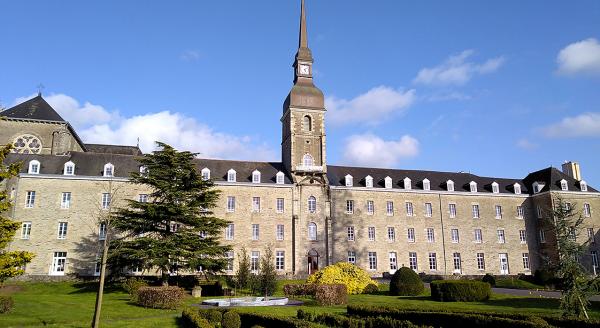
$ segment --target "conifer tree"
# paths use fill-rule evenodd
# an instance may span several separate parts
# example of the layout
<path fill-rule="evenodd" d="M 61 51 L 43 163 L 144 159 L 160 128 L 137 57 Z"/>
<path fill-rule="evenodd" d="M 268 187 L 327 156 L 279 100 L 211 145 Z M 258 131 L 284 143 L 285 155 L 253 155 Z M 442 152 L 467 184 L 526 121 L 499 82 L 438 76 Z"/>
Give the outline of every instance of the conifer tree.
<path fill-rule="evenodd" d="M 219 195 L 211 180 L 204 181 L 197 171 L 193 161 L 196 154 L 185 151 L 179 151 L 166 144 L 157 142 L 159 149 L 142 157 L 140 163 L 143 169 L 131 174 L 131 182 L 151 189 L 148 202 L 129 200 L 129 206 L 118 210 L 110 223 L 120 237 L 111 243 L 110 265 L 113 270 L 129 268 L 138 266 L 148 270 L 157 270 L 161 273 L 163 284 L 168 284 L 168 274 L 180 269 L 193 271 L 201 267 L 205 273 L 218 272 L 224 269 L 227 263 L 225 253 L 231 248 L 219 244 L 221 232 L 228 222 L 214 216 L 211 210 L 215 205 Z"/>
<path fill-rule="evenodd" d="M 266 249 L 260 261 L 260 271 L 257 278 L 258 280 L 258 286 L 259 292 L 263 294 L 266 298 L 274 294 L 276 287 L 276 269 L 274 265 L 274 261 L 273 254 L 271 247 L 269 245 Z"/>
<path fill-rule="evenodd" d="M 235 279 L 236 286 L 241 289 L 247 289 L 250 284 L 251 274 L 250 259 L 246 249 L 243 247 L 238 255 L 238 268 L 236 272 Z"/>

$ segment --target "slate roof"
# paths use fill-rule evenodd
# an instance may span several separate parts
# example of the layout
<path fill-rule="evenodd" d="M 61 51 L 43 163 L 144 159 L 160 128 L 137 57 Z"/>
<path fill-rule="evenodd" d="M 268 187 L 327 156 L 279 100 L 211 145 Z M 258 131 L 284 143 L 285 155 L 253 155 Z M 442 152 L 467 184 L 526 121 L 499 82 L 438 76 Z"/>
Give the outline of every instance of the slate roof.
<path fill-rule="evenodd" d="M 17 119 L 37 120 L 61 122 L 65 122 L 65 120 L 43 99 L 41 95 L 35 97 L 13 107 L 0 112 L 0 116 Z"/>
<path fill-rule="evenodd" d="M 286 172 L 282 163 L 278 162 L 262 162 L 240 161 L 209 159 L 196 159 L 197 167 L 199 171 L 206 167 L 211 170 L 211 179 L 215 181 L 227 181 L 227 173 L 230 169 L 234 169 L 236 173 L 237 182 L 252 182 L 252 172 L 255 170 L 261 171 L 261 183 L 276 183 L 276 174 L 279 172 Z M 290 177 L 286 173 L 285 178 L 285 184 L 291 184 L 292 182 Z"/>
<path fill-rule="evenodd" d="M 100 153 L 104 153 L 117 154 L 126 155 L 141 156 L 143 152 L 136 146 L 111 145 L 99 144 L 85 144 L 87 152 Z"/>
<path fill-rule="evenodd" d="M 532 185 L 535 181 L 545 184 L 544 188 L 539 192 L 552 191 L 562 191 L 561 187 L 560 182 L 563 179 L 567 181 L 568 189 L 570 191 L 580 191 L 580 186 L 578 181 L 564 173 L 558 169 L 553 167 L 549 167 L 535 172 L 530 173 L 523 181 L 529 185 Z M 588 192 L 597 192 L 599 191 L 593 188 L 588 185 Z"/>

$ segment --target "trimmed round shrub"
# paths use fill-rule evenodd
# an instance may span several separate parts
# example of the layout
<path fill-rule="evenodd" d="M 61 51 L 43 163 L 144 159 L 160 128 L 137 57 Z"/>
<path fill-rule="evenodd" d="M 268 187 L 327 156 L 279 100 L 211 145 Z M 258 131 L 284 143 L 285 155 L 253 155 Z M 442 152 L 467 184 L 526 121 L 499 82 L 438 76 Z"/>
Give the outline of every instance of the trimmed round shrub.
<path fill-rule="evenodd" d="M 376 281 L 372 280 L 367 272 L 353 264 L 344 262 L 340 262 L 326 267 L 314 273 L 307 278 L 307 283 L 326 284 L 342 284 L 346 286 L 348 294 L 361 294 L 369 284 L 378 285 Z"/>
<path fill-rule="evenodd" d="M 375 294 L 379 292 L 379 288 L 377 285 L 373 284 L 368 284 L 363 291 L 363 294 Z"/>
<path fill-rule="evenodd" d="M 9 312 L 13 309 L 14 305 L 13 299 L 9 296 L 0 296 L 0 314 Z"/>
<path fill-rule="evenodd" d="M 491 287 L 495 287 L 496 285 L 496 281 L 494 276 L 488 273 L 487 275 L 486 273 L 482 279 L 482 281 L 487 283 L 490 284 Z"/>
<path fill-rule="evenodd" d="M 461 280 L 447 280 L 445 281 L 439 280 L 437 281 L 432 281 L 430 285 L 431 289 L 431 295 L 434 300 L 441 301 L 461 301 L 466 302 L 477 301 L 481 301 L 489 299 L 491 295 L 491 287 L 489 283 L 479 281 Z"/>
<path fill-rule="evenodd" d="M 160 287 L 140 287 L 137 292 L 137 304 L 145 307 L 167 309 L 175 309 L 183 302 L 185 295 L 183 288 L 172 286 L 162 286 Z"/>
<path fill-rule="evenodd" d="M 233 311 L 228 311 L 223 314 L 222 319 L 221 327 L 224 328 L 240 328 L 241 326 L 241 321 L 240 317 L 238 313 Z"/>
<path fill-rule="evenodd" d="M 394 273 L 392 277 L 390 282 L 389 295 L 396 296 L 415 296 L 423 293 L 424 289 L 424 285 L 420 277 L 411 269 L 407 267 L 402 267 Z"/>
<path fill-rule="evenodd" d="M 208 322 L 214 325 L 222 324 L 221 323 L 223 319 L 223 313 L 217 310 L 211 309 L 212 310 L 208 310 L 200 312 L 200 315 L 205 318 Z"/>

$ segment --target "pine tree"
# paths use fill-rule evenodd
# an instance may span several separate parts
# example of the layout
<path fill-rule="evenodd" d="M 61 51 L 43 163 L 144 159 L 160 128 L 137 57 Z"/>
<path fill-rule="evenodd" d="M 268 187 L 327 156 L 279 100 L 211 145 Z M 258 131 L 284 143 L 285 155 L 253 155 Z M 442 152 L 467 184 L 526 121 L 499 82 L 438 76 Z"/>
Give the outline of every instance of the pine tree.
<path fill-rule="evenodd" d="M 157 142 L 159 149 L 150 154 L 145 154 L 139 161 L 144 169 L 131 174 L 131 183 L 150 187 L 152 191 L 148 203 L 129 199 L 129 207 L 117 210 L 111 224 L 121 237 L 111 242 L 111 252 L 109 259 L 113 271 L 138 266 L 145 269 L 157 270 L 161 273 L 163 284 L 168 284 L 168 274 L 179 269 L 194 271 L 201 267 L 204 272 L 218 272 L 224 269 L 227 263 L 225 253 L 231 248 L 219 244 L 221 231 L 229 223 L 212 215 L 211 210 L 215 205 L 219 195 L 212 182 L 203 180 L 196 170 L 193 160 L 196 154 L 185 151 L 178 151 L 166 144 Z"/>
<path fill-rule="evenodd" d="M 247 289 L 250 284 L 251 274 L 250 259 L 246 249 L 243 247 L 238 255 L 238 268 L 236 272 L 235 279 L 236 286 L 241 289 Z"/>
<path fill-rule="evenodd" d="M 12 240 L 16 232 L 20 226 L 20 222 L 13 221 L 8 218 L 5 213 L 11 208 L 11 202 L 8 196 L 7 190 L 3 187 L 9 179 L 15 177 L 19 171 L 21 163 L 13 163 L 9 165 L 4 164 L 4 161 L 12 149 L 12 145 L 6 145 L 0 149 L 0 285 L 8 278 L 21 275 L 25 272 L 20 268 L 32 260 L 33 254 L 29 252 L 21 251 L 9 251 L 5 250 L 8 245 Z"/>
<path fill-rule="evenodd" d="M 267 247 L 264 254 L 261 258 L 260 265 L 260 271 L 258 275 L 258 286 L 259 292 L 263 294 L 266 298 L 274 294 L 276 287 L 276 270 L 274 264 L 273 253 L 271 247 Z"/>

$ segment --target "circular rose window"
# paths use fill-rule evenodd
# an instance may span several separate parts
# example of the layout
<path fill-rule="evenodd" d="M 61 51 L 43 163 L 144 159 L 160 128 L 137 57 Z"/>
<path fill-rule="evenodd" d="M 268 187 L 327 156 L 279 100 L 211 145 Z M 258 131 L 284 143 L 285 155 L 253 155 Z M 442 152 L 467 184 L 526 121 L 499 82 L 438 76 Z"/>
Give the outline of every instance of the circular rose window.
<path fill-rule="evenodd" d="M 27 154 L 40 154 L 42 147 L 41 141 L 37 137 L 32 135 L 26 134 L 27 135 L 22 135 L 16 138 L 13 144 L 14 148 L 14 152 L 18 153 Z"/>

